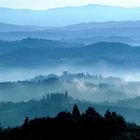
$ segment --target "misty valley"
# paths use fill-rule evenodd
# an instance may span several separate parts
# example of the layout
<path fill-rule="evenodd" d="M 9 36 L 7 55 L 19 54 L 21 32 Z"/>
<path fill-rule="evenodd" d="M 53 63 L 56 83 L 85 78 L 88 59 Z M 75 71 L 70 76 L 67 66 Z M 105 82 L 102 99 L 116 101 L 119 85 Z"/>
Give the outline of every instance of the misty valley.
<path fill-rule="evenodd" d="M 123 7 L 91 4 L 77 7 L 65 7 L 43 10 L 2 8 L 0 4 L 0 140 L 35 140 L 56 139 L 66 140 L 69 137 L 71 139 L 116 140 L 140 140 L 140 22 L 139 15 L 140 7 Z"/>
<path fill-rule="evenodd" d="M 30 121 L 35 119 L 35 125 L 37 123 L 35 118 L 49 117 L 54 118 L 62 111 L 71 111 L 74 105 L 77 105 L 82 113 L 89 107 L 93 107 L 103 116 L 107 110 L 123 115 L 127 123 L 126 132 L 125 137 L 130 133 L 138 138 L 140 121 L 139 117 L 140 115 L 140 95 L 139 66 L 140 50 L 139 46 L 131 45 L 125 43 L 121 43 L 104 41 L 90 44 L 86 44 L 79 42 L 64 40 L 55 40 L 41 39 L 28 37 L 24 39 L 11 41 L 0 41 L 0 114 L 1 132 L 0 136 L 3 140 L 5 136 L 9 139 L 15 128 L 21 133 L 25 129 L 22 125 L 26 117 L 29 117 Z M 14 139 L 18 138 L 14 133 L 13 137 Z M 75 122 L 73 117 L 69 119 Z M 56 125 L 53 130 L 55 131 Z M 51 121 L 47 119 L 46 121 Z"/>

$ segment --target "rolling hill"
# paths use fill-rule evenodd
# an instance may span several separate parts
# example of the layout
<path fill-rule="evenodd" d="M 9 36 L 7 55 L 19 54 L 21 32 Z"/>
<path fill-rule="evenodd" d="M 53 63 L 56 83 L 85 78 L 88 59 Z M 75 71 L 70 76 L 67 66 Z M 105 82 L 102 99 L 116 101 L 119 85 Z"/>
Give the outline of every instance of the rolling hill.
<path fill-rule="evenodd" d="M 22 68 L 26 67 L 51 66 L 60 66 L 65 64 L 71 66 L 82 66 L 83 64 L 88 67 L 89 65 L 94 67 L 95 66 L 105 64 L 112 67 L 127 68 L 129 68 L 131 62 L 131 69 L 139 69 L 140 48 L 138 47 L 133 47 L 129 45 L 120 43 L 102 42 L 84 46 L 84 45 L 75 44 L 62 42 L 60 41 L 51 41 L 47 40 L 35 39 L 28 38 L 20 41 L 6 42 L 1 42 L 1 49 L 0 62 L 3 67 L 22 67 Z M 8 51 L 10 47 L 11 51 Z M 5 48 L 5 53 L 3 52 Z"/>
<path fill-rule="evenodd" d="M 50 28 L 48 27 L 35 26 L 27 25 L 18 25 L 12 24 L 0 23 L 0 32 L 26 32 L 37 31 L 41 31 L 49 29 L 51 29 L 51 26 Z"/>
<path fill-rule="evenodd" d="M 86 22 L 91 22 L 95 21 L 96 22 L 113 21 L 136 20 L 140 20 L 139 15 L 140 15 L 139 8 L 140 7 L 132 8 L 127 8 L 111 6 L 97 5 L 85 5 L 87 6 L 74 7 L 70 7 L 58 8 L 46 10 L 34 10 L 20 9 L 16 9 L 0 8 L 0 18 L 1 16 L 0 22 L 15 24 L 24 25 L 46 26 L 64 26 L 68 25 L 81 23 Z"/>
<path fill-rule="evenodd" d="M 20 25 L 16 25 L 10 24 L 0 23 L 0 40 L 12 41 L 19 40 L 30 37 L 31 38 L 46 39 L 53 40 L 57 40 L 64 41 L 72 43 L 79 43 L 89 45 L 87 44 L 92 44 L 98 42 L 109 42 L 110 40 L 113 42 L 118 42 L 125 43 L 133 45 L 140 45 L 140 38 L 139 40 L 140 32 L 140 21 L 125 21 L 113 22 L 109 21 L 111 22 L 93 22 L 77 24 L 67 26 L 63 27 L 52 27 L 40 26 Z"/>

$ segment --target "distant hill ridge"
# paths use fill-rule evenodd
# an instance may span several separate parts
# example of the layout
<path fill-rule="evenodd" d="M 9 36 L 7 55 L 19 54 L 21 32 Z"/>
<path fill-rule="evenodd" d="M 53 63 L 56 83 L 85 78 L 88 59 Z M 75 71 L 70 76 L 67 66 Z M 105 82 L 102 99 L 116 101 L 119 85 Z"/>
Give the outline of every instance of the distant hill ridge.
<path fill-rule="evenodd" d="M 41 31 L 46 30 L 52 28 L 50 27 L 51 28 L 47 27 L 38 26 L 28 25 L 18 25 L 14 24 L 0 23 L 0 32 L 19 32 L 20 31 L 24 32 L 27 31 L 25 32 L 34 31 Z"/>
<path fill-rule="evenodd" d="M 18 9 L 0 8 L 0 22 L 15 24 L 23 25 L 27 25 L 46 26 L 65 26 L 73 24 L 76 24 L 84 22 L 94 22 L 92 21 L 98 22 L 113 21 L 117 21 L 140 20 L 140 16 L 139 18 L 140 12 L 140 7 L 128 8 L 114 6 L 94 5 L 84 5 L 86 6 L 74 7 L 68 7 L 58 8 L 46 10 L 38 10 Z"/>
<path fill-rule="evenodd" d="M 67 30 L 75 31 L 82 30 L 94 29 L 97 28 L 95 29 L 110 28 L 140 28 L 140 20 L 133 21 L 129 20 L 130 21 L 114 21 L 98 22 L 83 22 L 76 24 L 74 24 L 62 27 L 57 27 L 57 25 L 52 27 L 53 26 L 41 26 L 37 25 L 39 26 L 29 25 L 21 25 L 8 23 L 0 22 L 0 32 L 26 32 L 24 31 L 28 32 L 39 31 L 45 31 L 64 30 L 68 31 Z"/>
<path fill-rule="evenodd" d="M 107 41 L 126 43 L 132 45 L 139 45 L 140 43 L 140 38 L 139 40 L 140 32 L 140 21 L 118 21 L 98 22 L 85 22 L 81 21 L 80 23 L 76 24 L 72 24 L 67 26 L 61 27 L 57 27 L 58 25 L 53 26 L 55 27 L 49 26 L 47 24 L 48 22 L 43 26 L 24 25 L 0 23 L 0 40 L 5 40 L 12 41 L 19 40 L 30 37 L 31 38 L 46 39 L 51 40 L 66 41 L 71 43 L 75 43 L 86 44 L 86 45 L 91 44 L 98 42 L 109 42 Z"/>

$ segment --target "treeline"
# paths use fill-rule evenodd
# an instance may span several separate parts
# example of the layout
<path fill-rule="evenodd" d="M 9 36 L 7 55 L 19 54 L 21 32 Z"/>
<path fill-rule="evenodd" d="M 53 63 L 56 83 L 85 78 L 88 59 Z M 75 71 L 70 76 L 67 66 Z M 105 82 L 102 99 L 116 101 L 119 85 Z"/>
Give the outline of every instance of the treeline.
<path fill-rule="evenodd" d="M 58 113 L 57 117 L 51 118 L 50 117 L 44 118 L 36 118 L 32 120 L 30 120 L 27 116 L 22 126 L 14 128 L 9 128 L 5 129 L 1 128 L 0 133 L 0 140 L 37 140 L 58 139 L 62 139 L 60 140 L 67 139 L 82 139 L 89 140 L 87 139 L 100 140 L 119 140 L 123 139 L 130 140 L 140 139 L 137 134 L 136 136 L 135 131 L 131 132 L 131 128 L 128 132 L 128 125 L 123 117 L 124 116 L 119 115 L 114 112 L 106 111 L 105 115 L 101 116 L 98 112 L 96 112 L 94 108 L 90 107 L 83 113 L 80 113 L 79 109 L 78 109 L 77 105 L 74 105 L 72 112 L 69 112 L 65 111 Z"/>

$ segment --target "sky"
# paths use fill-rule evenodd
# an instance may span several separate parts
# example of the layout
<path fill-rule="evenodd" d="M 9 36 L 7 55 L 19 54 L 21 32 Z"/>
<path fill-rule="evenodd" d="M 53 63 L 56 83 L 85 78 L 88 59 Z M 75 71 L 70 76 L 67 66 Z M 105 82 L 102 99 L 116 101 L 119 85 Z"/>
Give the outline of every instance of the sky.
<path fill-rule="evenodd" d="M 30 9 L 36 9 L 41 10 L 53 8 L 59 7 L 72 6 L 78 6 L 90 4 L 94 4 L 109 5 L 125 7 L 140 7 L 140 0 L 0 0 L 0 7 L 16 8 L 21 9 L 19 8 Z"/>

